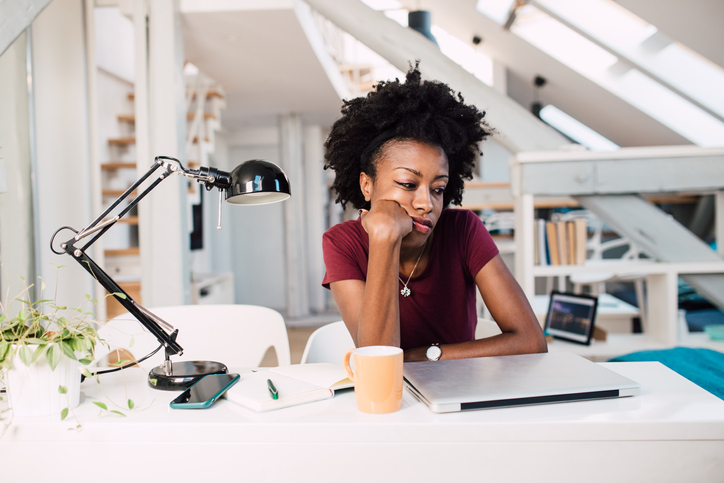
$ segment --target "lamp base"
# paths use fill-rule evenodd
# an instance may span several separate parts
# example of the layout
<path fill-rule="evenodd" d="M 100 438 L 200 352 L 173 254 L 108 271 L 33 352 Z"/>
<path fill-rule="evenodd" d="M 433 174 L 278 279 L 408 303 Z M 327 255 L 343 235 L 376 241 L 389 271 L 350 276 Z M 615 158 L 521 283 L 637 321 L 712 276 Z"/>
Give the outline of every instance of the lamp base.
<path fill-rule="evenodd" d="M 227 367 L 222 363 L 210 361 L 183 361 L 181 362 L 172 363 L 171 374 L 165 375 L 163 365 L 154 367 L 148 374 L 148 383 L 152 388 L 162 390 L 176 391 L 185 390 L 201 378 L 210 374 L 224 374 L 228 373 Z"/>

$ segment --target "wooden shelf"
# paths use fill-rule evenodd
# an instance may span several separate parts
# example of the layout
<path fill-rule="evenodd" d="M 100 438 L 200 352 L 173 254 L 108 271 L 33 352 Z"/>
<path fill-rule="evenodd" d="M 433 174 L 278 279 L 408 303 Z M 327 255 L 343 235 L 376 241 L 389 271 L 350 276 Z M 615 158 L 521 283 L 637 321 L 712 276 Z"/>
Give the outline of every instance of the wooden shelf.
<path fill-rule="evenodd" d="M 134 137 L 126 137 L 122 138 L 117 138 L 109 139 L 108 142 L 109 145 L 128 145 L 135 144 L 136 142 L 136 138 Z"/>
<path fill-rule="evenodd" d="M 129 256 L 140 255 L 140 247 L 129 247 L 131 248 L 117 249 L 108 249 L 104 250 L 104 254 L 106 257 L 119 256 Z"/>
<path fill-rule="evenodd" d="M 219 91 L 212 89 L 207 92 L 206 99 L 216 97 L 222 99 L 226 97 Z M 128 94 L 128 99 L 130 100 L 134 100 L 136 95 L 132 92 Z M 196 96 L 194 94 L 193 98 L 195 99 Z"/>
<path fill-rule="evenodd" d="M 135 114 L 122 114 L 117 117 L 119 122 L 135 122 Z M 213 120 L 217 119 L 216 115 L 210 112 L 203 112 L 203 120 L 208 120 L 212 119 Z M 187 115 L 187 120 L 192 120 L 196 114 L 189 112 Z"/>
<path fill-rule="evenodd" d="M 724 261 L 720 262 L 657 262 L 653 260 L 640 259 L 634 262 L 630 262 L 618 260 L 606 260 L 588 261 L 583 265 L 548 265 L 544 266 L 538 265 L 532 268 L 533 275 L 537 277 L 550 276 L 561 276 L 579 273 L 615 273 L 619 275 L 650 274 L 693 274 L 720 273 L 724 272 Z"/>
<path fill-rule="evenodd" d="M 134 162 L 122 162 L 107 162 L 101 164 L 101 169 L 111 170 L 118 169 L 136 169 L 138 165 Z"/>
<path fill-rule="evenodd" d="M 112 196 L 117 197 L 123 194 L 126 190 L 124 189 L 105 189 L 103 190 L 102 191 L 102 195 L 108 197 Z M 129 197 L 133 197 L 137 196 L 138 192 L 134 190 L 129 196 Z"/>
<path fill-rule="evenodd" d="M 139 221 L 139 220 L 138 216 L 127 216 L 125 217 L 120 219 L 117 223 L 129 224 L 134 225 L 138 225 Z"/>

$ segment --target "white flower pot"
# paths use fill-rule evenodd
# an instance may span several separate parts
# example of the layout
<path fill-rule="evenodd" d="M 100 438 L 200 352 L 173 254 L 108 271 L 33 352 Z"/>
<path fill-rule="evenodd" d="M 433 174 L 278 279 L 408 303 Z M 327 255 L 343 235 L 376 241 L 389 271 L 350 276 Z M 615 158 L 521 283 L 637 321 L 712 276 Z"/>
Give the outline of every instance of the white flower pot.
<path fill-rule="evenodd" d="M 62 356 L 57 368 L 52 371 L 45 357 L 41 357 L 29 367 L 22 362 L 17 354 L 12 361 L 13 368 L 7 371 L 7 390 L 10 406 L 13 410 L 14 416 L 20 417 L 29 416 L 42 416 L 59 414 L 64 408 L 72 409 L 78 406 L 80 401 L 81 365 L 78 361 Z M 63 386 L 68 390 L 64 395 L 59 392 L 59 386 Z"/>

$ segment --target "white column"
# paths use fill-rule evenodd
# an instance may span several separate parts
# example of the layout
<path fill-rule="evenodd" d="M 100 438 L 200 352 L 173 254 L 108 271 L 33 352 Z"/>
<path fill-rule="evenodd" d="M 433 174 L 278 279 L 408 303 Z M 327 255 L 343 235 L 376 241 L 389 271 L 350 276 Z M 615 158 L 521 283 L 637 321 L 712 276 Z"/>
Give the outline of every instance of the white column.
<path fill-rule="evenodd" d="M 325 270 L 322 249 L 322 239 L 325 229 L 325 215 L 329 201 L 325 184 L 324 161 L 324 136 L 321 126 L 314 125 L 304 128 L 304 180 L 306 195 L 307 259 L 308 263 L 307 278 L 308 282 L 310 307 L 313 312 L 318 313 L 324 312 L 326 308 L 326 291 L 321 285 Z"/>
<path fill-rule="evenodd" d="M 303 317 L 309 314 L 309 298 L 306 257 L 305 214 L 305 201 L 304 176 L 302 162 L 303 149 L 302 140 L 302 124 L 300 116 L 296 114 L 285 114 L 280 117 L 281 145 L 281 154 L 282 166 L 290 180 L 292 197 L 284 202 L 285 245 L 287 276 L 286 280 L 287 316 L 291 318 Z"/>
<path fill-rule="evenodd" d="M 97 65 L 96 61 L 94 0 L 84 0 L 86 59 L 86 76 L 87 80 L 89 129 L 88 133 L 89 145 L 89 156 L 91 187 L 91 206 L 92 216 L 102 213 L 103 209 L 101 171 L 100 167 L 98 117 Z M 101 320 L 106 319 L 106 290 L 99 284 L 95 284 L 95 297 L 98 301 L 95 312 Z M 99 267 L 105 267 L 103 244 L 102 238 L 94 242 L 92 256 Z"/>
<path fill-rule="evenodd" d="M 189 235 L 187 226 L 186 179 L 177 175 L 172 175 L 155 188 L 139 205 L 140 227 L 139 231 L 142 272 L 142 304 L 147 307 L 185 304 L 190 302 Z M 138 163 L 140 171 L 147 171 L 155 156 L 162 155 L 178 158 L 185 164 L 185 118 L 183 64 L 183 41 L 178 3 L 173 0 L 155 0 L 148 3 L 148 55 L 146 64 L 148 83 L 148 123 L 145 132 L 149 150 L 147 159 L 140 158 L 144 154 L 140 145 Z M 136 124 L 137 137 L 144 134 L 142 125 Z"/>
<path fill-rule="evenodd" d="M 724 190 L 718 190 L 715 195 L 715 238 L 717 245 L 717 250 L 720 256 L 724 257 Z"/>
<path fill-rule="evenodd" d="M 55 293 L 56 269 L 53 265 L 63 265 L 57 290 L 57 302 L 70 307 L 80 306 L 85 300 L 85 294 L 92 295 L 94 291 L 94 280 L 81 266 L 66 255 L 60 256 L 51 252 L 48 246 L 51 236 L 61 226 L 71 226 L 79 230 L 92 221 L 88 123 L 88 96 L 87 92 L 83 0 L 57 0 L 50 3 L 36 19 L 32 27 L 32 78 L 35 128 L 37 211 L 38 216 L 36 237 L 40 247 L 36 270 L 47 285 L 45 295 L 48 299 Z M 58 238 L 65 242 L 73 234 L 64 230 Z"/>
<path fill-rule="evenodd" d="M 22 33 L 0 57 L 0 110 L 0 162 L 4 164 L 7 192 L 0 192 L 0 261 L 2 268 L 0 275 L 0 300 L 6 305 L 8 293 L 13 297 L 22 276 L 27 282 L 33 280 L 35 271 L 34 250 L 33 203 L 31 185 L 30 133 L 29 104 L 26 63 L 27 33 Z M 9 309 L 17 311 L 19 307 Z"/>

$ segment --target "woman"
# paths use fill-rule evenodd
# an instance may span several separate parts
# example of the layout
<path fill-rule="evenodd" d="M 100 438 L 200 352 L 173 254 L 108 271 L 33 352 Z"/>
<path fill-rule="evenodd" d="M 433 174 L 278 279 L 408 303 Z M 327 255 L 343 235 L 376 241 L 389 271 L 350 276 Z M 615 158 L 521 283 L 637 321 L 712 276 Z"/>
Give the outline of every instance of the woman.
<path fill-rule="evenodd" d="M 468 210 L 446 209 L 447 204 L 461 204 L 464 179 L 471 179 L 475 160 L 480 156 L 479 143 L 492 132 L 475 106 L 469 106 L 445 84 L 422 80 L 417 65 L 408 72 L 405 84 L 398 81 L 382 82 L 367 97 L 344 101 L 343 116 L 335 123 L 326 142 L 326 167 L 335 171 L 334 188 L 343 207 L 348 203 L 361 210 L 359 219 L 336 225 L 325 233 L 323 245 L 327 273 L 322 284 L 330 290 L 356 346 L 387 345 L 403 347 L 406 361 L 435 360 L 539 352 L 547 351 L 543 332 L 522 290 L 504 265 L 492 240 L 479 218 Z M 475 341 L 476 312 L 476 288 L 503 334 Z"/>

